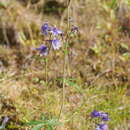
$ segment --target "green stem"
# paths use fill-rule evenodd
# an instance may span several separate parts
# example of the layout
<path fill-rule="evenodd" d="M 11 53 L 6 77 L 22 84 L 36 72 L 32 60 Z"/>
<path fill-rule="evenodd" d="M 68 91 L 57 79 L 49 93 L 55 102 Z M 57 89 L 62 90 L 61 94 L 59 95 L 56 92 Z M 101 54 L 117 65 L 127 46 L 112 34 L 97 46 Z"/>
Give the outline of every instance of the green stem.
<path fill-rule="evenodd" d="M 66 73 L 66 68 L 67 60 L 66 62 L 67 55 L 66 51 L 67 49 L 67 45 L 65 44 L 64 58 L 63 71 L 63 81 L 62 88 L 63 86 L 62 91 L 62 102 L 59 115 L 59 120 L 60 118 L 64 107 L 65 97 L 65 87 Z"/>
<path fill-rule="evenodd" d="M 69 41 L 68 42 L 68 37 L 67 35 L 66 41 L 63 43 L 65 43 L 64 52 L 64 58 L 63 71 L 63 83 L 62 88 L 63 86 L 62 91 L 62 102 L 59 115 L 59 119 L 60 119 L 62 112 L 64 108 L 65 96 L 65 87 L 66 73 L 67 62 L 68 54 L 67 50 Z M 70 25 L 69 21 L 70 13 L 70 6 L 71 0 L 69 0 L 68 3 L 68 8 L 67 15 L 68 21 L 67 28 L 69 31 Z"/>
<path fill-rule="evenodd" d="M 48 80 L 48 76 L 47 67 L 47 58 L 45 58 L 45 84 L 47 85 Z"/>

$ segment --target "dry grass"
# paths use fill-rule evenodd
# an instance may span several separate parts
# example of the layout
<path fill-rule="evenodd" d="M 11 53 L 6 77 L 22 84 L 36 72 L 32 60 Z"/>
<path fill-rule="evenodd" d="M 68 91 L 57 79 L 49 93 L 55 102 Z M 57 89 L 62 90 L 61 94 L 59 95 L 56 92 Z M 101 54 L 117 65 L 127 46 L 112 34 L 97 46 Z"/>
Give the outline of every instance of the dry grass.
<path fill-rule="evenodd" d="M 110 130 L 126 130 L 130 129 L 130 124 L 129 126 L 130 118 L 129 116 L 130 112 L 130 96 L 129 92 L 130 80 L 130 64 L 129 60 L 130 56 L 129 33 L 121 29 L 123 25 L 119 22 L 120 18 L 117 17 L 115 8 L 110 8 L 112 1 L 98 0 L 93 1 L 89 0 L 77 0 L 71 1 L 69 13 L 72 19 L 72 24 L 79 26 L 80 34 L 75 38 L 70 39 L 68 70 L 69 75 L 65 81 L 65 88 L 64 92 L 65 96 L 64 105 L 60 119 L 63 125 L 54 127 L 57 130 L 92 130 L 96 128 L 94 122 L 90 117 L 90 113 L 95 109 L 109 113 L 110 117 L 110 121 L 108 123 Z M 7 130 L 26 130 L 32 128 L 22 125 L 31 120 L 39 120 L 40 116 L 44 113 L 51 119 L 59 117 L 62 101 L 62 89 L 63 83 L 58 79 L 63 79 L 63 62 L 64 56 L 62 52 L 63 51 L 51 52 L 48 57 L 47 74 L 47 83 L 46 80 L 46 74 L 45 69 L 46 65 L 43 58 L 39 57 L 33 49 L 44 41 L 45 39 L 40 32 L 40 28 L 43 23 L 47 21 L 52 25 L 55 25 L 66 32 L 67 24 L 67 8 L 60 14 L 51 15 L 43 14 L 41 7 L 46 2 L 42 0 L 35 4 L 21 4 L 19 1 L 15 0 L 11 2 L 9 1 L 0 7 L 0 40 L 1 44 L 0 49 L 0 111 L 0 117 L 7 115 L 10 119 L 10 120 L 6 127 Z M 122 1 L 118 1 L 116 7 L 120 5 Z"/>

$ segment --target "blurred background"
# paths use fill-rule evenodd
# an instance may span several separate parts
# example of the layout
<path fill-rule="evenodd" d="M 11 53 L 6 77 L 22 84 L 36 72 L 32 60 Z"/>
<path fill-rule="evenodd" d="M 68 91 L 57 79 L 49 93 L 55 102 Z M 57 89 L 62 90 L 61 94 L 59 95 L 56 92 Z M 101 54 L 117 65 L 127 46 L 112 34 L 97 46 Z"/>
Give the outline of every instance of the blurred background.
<path fill-rule="evenodd" d="M 43 57 L 38 56 L 38 55 L 34 48 L 35 48 L 42 44 L 46 44 L 45 39 L 41 32 L 41 26 L 46 22 L 53 26 L 60 28 L 63 32 L 67 32 L 68 23 L 79 28 L 79 34 L 69 39 L 68 60 L 68 71 L 66 89 L 66 104 L 65 111 L 69 113 L 61 120 L 69 118 L 73 111 L 78 113 L 76 117 L 69 122 L 64 126 L 54 129 L 61 130 L 87 130 L 92 129 L 92 123 L 87 112 L 89 112 L 94 108 L 100 108 L 100 103 L 106 104 L 106 106 L 101 108 L 112 114 L 112 119 L 116 118 L 115 122 L 110 122 L 110 130 L 128 130 L 130 126 L 128 125 L 130 120 L 128 116 L 130 112 L 129 106 L 130 90 L 130 0 L 0 0 L 0 83 L 0 93 L 1 97 L 0 114 L 0 118 L 8 114 L 10 121 L 6 129 L 9 130 L 21 130 L 26 128 L 20 125 L 32 119 L 38 119 L 42 112 L 57 116 L 59 111 L 62 84 L 58 79 L 63 77 L 63 63 L 64 54 L 60 50 L 51 53 L 47 56 L 48 62 L 47 70 L 48 84 L 45 84 L 46 76 L 45 68 L 46 64 Z M 87 98 L 91 97 L 95 99 L 91 102 L 87 102 Z M 123 104 L 119 114 L 117 108 L 120 108 L 120 104 Z M 104 95 L 101 99 L 99 105 L 98 102 L 100 95 Z M 92 97 L 97 94 L 97 97 Z M 108 101 L 110 96 L 111 101 Z M 126 99 L 121 99 L 122 96 Z M 26 129 L 31 129 L 27 127 Z"/>

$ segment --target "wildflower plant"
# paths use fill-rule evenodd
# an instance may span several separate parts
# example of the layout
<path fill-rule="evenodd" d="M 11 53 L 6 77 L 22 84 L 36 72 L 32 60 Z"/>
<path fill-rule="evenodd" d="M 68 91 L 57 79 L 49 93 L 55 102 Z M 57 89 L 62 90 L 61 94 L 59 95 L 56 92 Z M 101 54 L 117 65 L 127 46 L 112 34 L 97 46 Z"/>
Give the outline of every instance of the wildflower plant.
<path fill-rule="evenodd" d="M 97 110 L 93 110 L 95 111 L 91 112 L 91 117 L 94 118 L 98 118 L 98 121 L 101 123 L 96 123 L 97 125 L 96 126 L 96 130 L 108 130 L 108 125 L 106 123 L 109 119 L 109 117 L 107 113 L 98 111 Z"/>
<path fill-rule="evenodd" d="M 39 47 L 35 49 L 38 50 L 42 56 L 46 56 L 48 53 L 48 47 L 44 45 L 42 45 Z"/>
<path fill-rule="evenodd" d="M 49 44 L 48 47 L 46 45 L 46 49 L 47 48 L 51 47 L 55 50 L 59 50 L 61 46 L 62 43 L 60 39 L 62 38 L 58 37 L 63 35 L 63 32 L 59 29 L 55 27 L 51 27 L 48 23 L 44 23 L 41 28 L 41 31 L 43 35 L 49 38 L 50 39 L 45 41 L 45 42 L 49 42 L 50 46 Z M 40 52 L 41 54 L 41 51 Z"/>
<path fill-rule="evenodd" d="M 71 38 L 77 36 L 79 29 L 78 27 L 73 25 L 71 27 L 70 24 L 69 19 L 70 3 L 72 2 L 69 2 L 68 5 L 68 15 L 67 31 L 65 32 L 58 28 L 59 27 L 53 26 L 52 26 L 48 23 L 47 22 L 42 25 L 41 30 L 41 31 L 43 35 L 47 40 L 44 40 L 44 44 L 37 48 L 35 49 L 38 50 L 40 55 L 45 59 L 46 67 L 45 66 L 46 80 L 46 84 L 47 82 L 47 76 L 48 78 L 47 69 L 47 61 L 48 61 L 47 57 L 50 53 L 51 52 L 61 50 L 61 53 L 62 51 L 64 57 L 63 68 L 63 73 L 62 90 L 62 100 L 61 107 L 59 113 L 59 118 L 58 116 L 59 120 L 63 111 L 65 98 L 65 82 L 68 75 L 70 76 L 69 70 L 69 66 L 68 61 L 69 63 L 68 49 L 70 41 Z"/>
<path fill-rule="evenodd" d="M 74 34 L 75 37 L 76 35 L 77 34 L 79 29 L 76 26 L 72 25 L 72 27 L 68 26 L 67 31 L 65 34 L 61 29 L 60 29 L 54 26 L 50 26 L 47 22 L 43 24 L 41 28 L 41 31 L 43 35 L 46 40 L 42 41 L 45 43 L 43 44 L 36 48 L 36 49 L 42 57 L 44 59 L 46 66 L 45 68 L 46 82 L 47 83 L 48 74 L 46 73 L 48 73 L 47 68 L 47 61 L 48 61 L 47 57 L 50 53 L 50 51 L 54 51 L 61 50 L 62 54 L 63 52 L 64 57 L 63 78 L 63 86 L 62 99 L 62 103 L 60 111 L 59 117 L 59 119 L 62 112 L 64 102 L 65 98 L 64 91 L 66 75 L 67 75 L 66 68 L 68 68 L 67 64 L 68 62 L 67 58 L 68 59 L 69 58 L 68 55 L 68 49 L 70 41 L 69 40 L 71 36 L 71 34 Z"/>
<path fill-rule="evenodd" d="M 0 130 L 6 129 L 5 128 L 5 127 L 9 120 L 9 117 L 6 116 L 6 118 L 5 116 L 0 127 Z"/>
<path fill-rule="evenodd" d="M 55 27 L 50 26 L 48 23 L 44 23 L 41 28 L 41 31 L 44 36 L 48 38 L 48 40 L 45 40 L 45 42 L 46 44 L 49 43 L 48 45 L 41 45 L 40 47 L 36 48 L 42 56 L 47 56 L 49 53 L 49 51 L 52 47 L 54 51 L 55 50 L 59 50 L 63 45 L 64 48 L 64 44 L 67 44 L 68 42 L 69 37 L 72 33 L 75 34 L 77 33 L 79 29 L 77 29 L 79 28 L 73 25 L 72 26 L 68 32 L 66 34 L 61 30 Z"/>

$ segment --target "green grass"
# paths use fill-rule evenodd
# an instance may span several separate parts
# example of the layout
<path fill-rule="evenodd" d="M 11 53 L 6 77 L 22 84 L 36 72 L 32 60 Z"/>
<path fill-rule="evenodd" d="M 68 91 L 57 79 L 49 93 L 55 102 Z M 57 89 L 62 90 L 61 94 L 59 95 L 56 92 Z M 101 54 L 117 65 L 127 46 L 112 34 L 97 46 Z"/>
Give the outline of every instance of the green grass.
<path fill-rule="evenodd" d="M 37 10 L 42 10 L 42 2 L 37 4 L 25 6 L 21 5 L 19 2 L 14 0 L 9 7 L 5 3 L 0 3 L 0 11 L 3 11 L 1 17 L 0 23 L 4 22 L 7 26 L 10 26 L 16 29 L 21 46 L 18 49 L 12 46 L 10 48 L 2 44 L 3 42 L 0 36 L 1 45 L 0 46 L 0 118 L 7 115 L 10 119 L 6 126 L 6 130 L 38 130 L 41 128 L 44 130 L 95 130 L 95 122 L 98 122 L 98 119 L 92 119 L 90 115 L 94 109 L 108 113 L 110 118 L 108 125 L 110 130 L 130 130 L 130 91 L 129 87 L 130 83 L 129 69 L 130 49 L 128 32 L 124 33 L 116 15 L 117 8 L 123 1 L 111 0 L 108 1 L 104 0 L 97 0 L 93 1 L 89 0 L 80 1 L 80 0 L 71 1 L 70 9 L 63 12 L 61 18 L 51 15 L 47 16 L 44 14 L 39 14 Z M 53 50 L 46 59 L 40 57 L 34 49 L 47 39 L 40 33 L 40 26 L 47 20 L 52 25 L 62 29 L 64 32 L 68 32 L 68 28 L 72 23 L 68 24 L 66 20 L 69 16 L 73 18 L 74 22 L 79 28 L 79 33 L 76 37 L 72 35 L 66 39 L 67 45 L 62 48 L 63 49 L 55 52 Z M 127 5 L 130 1 L 126 1 Z M 8 25 L 8 21 L 10 21 L 9 25 Z"/>
<path fill-rule="evenodd" d="M 71 84 L 69 82 L 65 89 L 65 95 L 64 108 L 62 112 L 62 115 L 59 121 L 63 124 L 60 126 L 53 127 L 53 128 L 60 129 L 81 130 L 86 129 L 87 130 L 94 128 L 95 124 L 94 125 L 94 120 L 90 118 L 90 113 L 95 109 L 99 111 L 107 112 L 109 114 L 110 118 L 108 122 L 109 128 L 113 130 L 116 128 L 121 128 L 121 130 L 127 130 L 129 127 L 129 123 L 130 119 L 129 115 L 130 111 L 130 96 L 126 93 L 127 91 L 127 87 L 125 86 L 120 86 L 117 88 L 113 86 L 114 87 L 108 87 L 108 88 L 101 86 L 96 86 L 91 88 L 87 87 L 86 86 L 86 89 L 79 88 L 82 86 L 80 86 L 75 83 Z M 47 113 L 45 114 L 49 115 L 50 121 L 54 117 L 58 118 L 62 99 L 62 88 L 58 89 L 57 87 L 51 88 L 48 90 L 43 86 L 38 87 L 34 86 L 35 87 L 31 86 L 28 88 L 32 91 L 26 91 L 26 95 L 22 92 L 21 96 L 16 99 L 15 98 L 15 103 L 14 105 L 17 109 L 17 111 L 19 115 L 17 115 L 23 123 L 28 122 L 32 120 L 38 121 L 41 117 L 42 112 L 43 113 Z M 21 127 L 25 128 L 24 126 L 17 124 L 16 126 L 14 123 L 14 128 Z M 8 129 L 12 127 L 13 126 L 9 124 Z M 78 88 L 74 87 L 73 88 L 74 84 L 79 87 Z M 44 121 L 40 126 L 44 126 L 44 122 L 47 125 Z M 10 115 L 14 113 L 10 112 L 9 111 Z M 84 91 L 78 91 L 80 90 L 78 89 L 82 90 Z"/>

